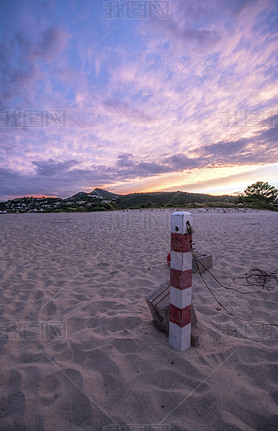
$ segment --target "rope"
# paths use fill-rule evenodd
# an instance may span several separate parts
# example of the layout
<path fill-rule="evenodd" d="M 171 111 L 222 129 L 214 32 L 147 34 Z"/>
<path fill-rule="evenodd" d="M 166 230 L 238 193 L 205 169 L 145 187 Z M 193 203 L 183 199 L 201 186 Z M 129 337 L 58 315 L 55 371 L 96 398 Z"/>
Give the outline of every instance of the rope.
<path fill-rule="evenodd" d="M 272 272 L 264 271 L 258 268 L 253 268 L 249 271 L 249 275 L 246 277 L 237 277 L 238 279 L 242 279 L 246 278 L 247 284 L 243 285 L 241 283 L 241 286 L 260 285 L 264 290 L 265 288 L 269 291 L 270 291 L 269 287 L 265 284 L 272 281 L 276 281 L 277 286 L 278 284 L 278 278 L 276 274 L 278 270 L 277 268 L 274 272 Z M 235 284 L 240 284 L 238 283 L 237 283 L 235 278 L 233 278 L 233 280 Z"/>
<path fill-rule="evenodd" d="M 240 279 L 246 279 L 248 284 L 244 285 L 239 284 L 235 282 L 235 278 L 233 278 L 233 281 L 238 285 L 244 286 L 257 285 L 261 285 L 263 289 L 266 288 L 269 292 L 270 290 L 269 289 L 266 285 L 267 282 L 272 280 L 273 278 L 276 282 L 278 286 L 278 278 L 275 272 L 277 271 L 277 270 L 273 272 L 268 272 L 261 270 L 257 268 L 252 268 L 249 272 L 250 274 L 246 277 L 237 277 Z M 227 290 L 233 290 L 241 294 L 246 294 L 261 293 L 261 290 L 253 291 L 241 292 L 241 291 L 237 289 L 232 287 L 228 287 L 224 285 L 199 261 L 197 261 L 196 254 L 195 256 L 193 251 L 192 255 L 194 259 L 199 272 L 199 266 L 197 265 L 201 265 L 211 276 L 220 286 Z M 254 277 L 257 282 L 249 283 L 249 278 Z M 198 252 L 197 253 L 200 255 Z"/>
<path fill-rule="evenodd" d="M 158 294 L 155 298 L 154 297 L 151 302 L 155 302 L 153 301 L 156 299 L 164 292 L 170 287 L 170 284 L 168 284 L 165 289 L 164 289 L 160 292 Z M 167 296 L 168 292 L 163 298 L 158 301 L 156 305 L 166 296 Z"/>
<path fill-rule="evenodd" d="M 251 322 L 246 319 L 241 318 L 241 317 L 236 315 L 231 312 L 217 299 L 215 295 L 212 291 L 203 277 L 199 270 L 198 263 L 202 263 L 201 262 L 197 262 L 197 260 L 196 256 L 192 253 L 192 255 L 197 267 L 198 273 L 206 287 L 215 300 L 219 305 L 222 308 L 231 316 L 239 320 L 244 322 L 258 324 L 262 325 L 278 327 L 278 324 L 272 323 L 268 323 L 257 321 L 251 321 Z M 239 293 L 243 293 L 233 288 L 228 288 L 223 285 L 212 275 L 210 271 L 208 271 L 219 284 L 227 289 L 235 290 L 239 292 Z M 204 265 L 200 264 L 205 268 Z"/>
<path fill-rule="evenodd" d="M 170 291 L 168 291 L 163 297 L 158 300 L 156 304 L 153 305 L 157 306 L 159 302 L 161 302 L 164 298 L 170 294 Z M 169 284 L 168 288 L 170 286 Z"/>

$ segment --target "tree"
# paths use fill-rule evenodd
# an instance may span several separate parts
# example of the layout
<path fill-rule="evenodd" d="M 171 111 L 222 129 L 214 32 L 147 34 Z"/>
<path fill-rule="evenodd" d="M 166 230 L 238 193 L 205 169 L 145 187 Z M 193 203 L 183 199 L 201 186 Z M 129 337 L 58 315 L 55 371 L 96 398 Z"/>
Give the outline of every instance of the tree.
<path fill-rule="evenodd" d="M 248 186 L 244 192 L 247 199 L 247 200 L 252 201 L 263 202 L 268 203 L 272 203 L 278 195 L 278 190 L 273 186 L 272 186 L 267 182 L 257 181 L 256 183 L 249 186 Z"/>

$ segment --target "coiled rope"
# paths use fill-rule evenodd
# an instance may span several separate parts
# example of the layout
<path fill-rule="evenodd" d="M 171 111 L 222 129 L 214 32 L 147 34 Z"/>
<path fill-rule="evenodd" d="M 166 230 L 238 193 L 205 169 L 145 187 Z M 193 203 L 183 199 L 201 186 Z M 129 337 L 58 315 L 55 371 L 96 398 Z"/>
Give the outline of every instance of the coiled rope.
<path fill-rule="evenodd" d="M 196 265 L 198 273 L 206 287 L 215 300 L 224 311 L 231 316 L 235 318 L 244 322 L 258 324 L 268 326 L 278 327 L 278 323 L 269 323 L 258 321 L 250 321 L 234 314 L 227 309 L 218 299 L 212 291 L 208 284 L 205 280 L 199 269 L 200 264 L 211 276 L 220 286 L 228 290 L 233 290 L 241 294 L 261 293 L 261 290 L 255 291 L 246 292 L 242 292 L 237 289 L 223 285 L 198 259 L 197 261 L 196 252 L 192 251 L 192 255 Z M 276 274 L 277 270 L 273 272 L 268 272 L 261 270 L 257 268 L 253 268 L 249 271 L 249 275 L 246 277 L 239 277 L 239 279 L 246 278 L 248 286 L 256 284 L 261 286 L 269 291 L 270 290 L 266 287 L 266 283 L 271 280 L 275 280 L 278 286 L 278 278 Z"/>

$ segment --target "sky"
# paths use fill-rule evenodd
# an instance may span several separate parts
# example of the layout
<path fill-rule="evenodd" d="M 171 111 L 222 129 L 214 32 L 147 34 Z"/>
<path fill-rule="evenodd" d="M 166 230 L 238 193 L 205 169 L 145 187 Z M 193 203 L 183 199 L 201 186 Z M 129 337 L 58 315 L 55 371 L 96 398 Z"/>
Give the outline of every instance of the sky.
<path fill-rule="evenodd" d="M 159 191 L 182 191 L 207 193 L 217 195 L 241 192 L 249 185 L 259 180 L 278 186 L 278 2 L 274 0 L 172 0 L 166 1 L 152 0 L 106 1 L 98 0 L 0 0 L 0 201 L 23 196 L 51 196 L 68 197 L 80 191 L 89 192 L 98 187 L 120 194 Z"/>

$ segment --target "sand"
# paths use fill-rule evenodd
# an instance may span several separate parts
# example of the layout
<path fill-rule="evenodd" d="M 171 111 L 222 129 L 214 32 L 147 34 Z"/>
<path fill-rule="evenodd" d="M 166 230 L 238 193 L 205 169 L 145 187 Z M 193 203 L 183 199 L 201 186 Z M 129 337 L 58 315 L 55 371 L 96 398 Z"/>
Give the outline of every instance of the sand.
<path fill-rule="evenodd" d="M 232 278 L 243 276 L 254 266 L 269 272 L 277 269 L 277 213 L 251 210 L 194 209 L 194 246 L 198 251 L 212 253 L 214 261 L 213 273 L 225 286 L 235 287 L 246 294 L 224 289 L 206 273 L 204 278 L 221 303 L 232 313 L 247 321 L 240 320 L 226 313 L 213 298 L 198 275 L 193 276 L 193 299 L 197 315 L 200 346 L 179 353 L 170 347 L 167 337 L 153 326 L 150 312 L 145 301 L 145 296 L 169 278 L 169 269 L 166 262 L 170 239 L 169 226 L 171 210 L 122 211 L 106 213 L 7 214 L 1 216 L 1 326 L 0 349 L 1 361 L 0 384 L 0 431 L 33 431 L 149 430 L 241 430 L 274 431 L 278 429 L 278 327 L 252 324 L 252 320 L 268 323 L 278 323 L 278 286 L 273 283 L 266 289 L 256 286 L 237 286 Z"/>

